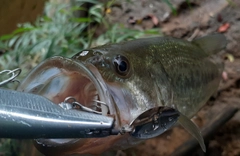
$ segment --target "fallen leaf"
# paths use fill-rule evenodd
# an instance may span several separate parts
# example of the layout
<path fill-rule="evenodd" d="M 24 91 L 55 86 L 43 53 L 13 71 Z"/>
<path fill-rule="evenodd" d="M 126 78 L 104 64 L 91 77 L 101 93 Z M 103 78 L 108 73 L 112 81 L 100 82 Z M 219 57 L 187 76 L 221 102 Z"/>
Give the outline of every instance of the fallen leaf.
<path fill-rule="evenodd" d="M 222 33 L 227 31 L 230 27 L 230 24 L 229 23 L 225 23 L 223 24 L 218 28 L 218 32 Z"/>
<path fill-rule="evenodd" d="M 234 62 L 234 56 L 231 54 L 226 54 L 226 57 L 230 62 Z"/>
<path fill-rule="evenodd" d="M 105 11 L 106 14 L 110 14 L 111 12 L 111 8 L 107 8 Z"/>
<path fill-rule="evenodd" d="M 222 72 L 222 77 L 224 81 L 227 81 L 228 79 L 228 73 L 225 71 Z"/>
<path fill-rule="evenodd" d="M 147 15 L 150 17 L 152 21 L 155 26 L 159 24 L 159 20 L 158 19 L 155 15 L 151 14 Z"/>

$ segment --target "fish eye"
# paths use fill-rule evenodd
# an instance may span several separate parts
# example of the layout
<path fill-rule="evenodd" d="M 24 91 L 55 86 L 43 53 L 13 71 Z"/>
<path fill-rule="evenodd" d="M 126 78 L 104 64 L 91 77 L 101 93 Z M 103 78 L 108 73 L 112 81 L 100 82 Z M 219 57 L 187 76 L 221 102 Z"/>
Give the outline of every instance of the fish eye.
<path fill-rule="evenodd" d="M 118 74 L 122 76 L 126 76 L 129 72 L 129 63 L 126 57 L 125 57 L 121 55 L 117 55 L 113 60 L 113 62 L 115 69 Z"/>

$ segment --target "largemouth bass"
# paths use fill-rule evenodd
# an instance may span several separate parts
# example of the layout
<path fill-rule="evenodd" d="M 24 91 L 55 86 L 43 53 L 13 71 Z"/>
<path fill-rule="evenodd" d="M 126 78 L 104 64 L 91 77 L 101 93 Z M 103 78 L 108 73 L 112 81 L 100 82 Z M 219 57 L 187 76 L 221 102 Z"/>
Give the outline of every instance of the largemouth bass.
<path fill-rule="evenodd" d="M 180 114 L 177 118 L 169 118 L 169 123 L 174 119 L 190 132 L 193 136 L 197 138 L 203 150 L 205 150 L 204 142 L 199 131 L 190 119 L 206 102 L 216 90 L 219 84 L 221 77 L 222 68 L 221 64 L 211 59 L 211 56 L 223 49 L 226 45 L 226 40 L 223 35 L 217 34 L 200 38 L 191 42 L 180 39 L 168 37 L 160 37 L 139 39 L 117 44 L 111 44 L 84 50 L 69 59 L 61 57 L 53 57 L 43 62 L 34 69 L 23 81 L 18 88 L 19 91 L 32 93 L 42 95 L 57 104 L 61 103 L 69 97 L 72 97 L 81 104 L 96 111 L 100 111 L 102 115 L 111 116 L 115 119 L 115 128 L 122 129 L 124 128 L 126 132 L 137 131 L 137 137 L 130 133 L 102 138 L 80 139 L 38 139 L 36 143 L 38 149 L 45 154 L 50 155 L 93 154 L 99 154 L 110 149 L 123 149 L 134 145 L 145 139 L 159 135 L 169 128 L 168 121 L 164 123 L 162 131 L 155 131 L 159 127 L 153 127 L 149 128 L 151 132 L 147 132 L 130 128 L 141 116 L 151 116 L 153 110 L 157 109 L 167 108 L 174 110 Z"/>

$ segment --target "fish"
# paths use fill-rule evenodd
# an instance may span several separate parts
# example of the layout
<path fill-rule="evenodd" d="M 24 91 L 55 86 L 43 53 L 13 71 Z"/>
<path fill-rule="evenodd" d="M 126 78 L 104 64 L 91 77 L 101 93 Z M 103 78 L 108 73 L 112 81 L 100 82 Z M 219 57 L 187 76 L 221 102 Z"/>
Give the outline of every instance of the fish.
<path fill-rule="evenodd" d="M 206 150 L 200 129 L 190 120 L 216 91 L 220 82 L 223 69 L 221 61 L 217 61 L 212 57 L 226 47 L 227 41 L 223 34 L 213 34 L 190 41 L 169 37 L 160 37 L 144 38 L 118 43 L 100 46 L 83 50 L 75 55 L 71 58 L 56 56 L 45 60 L 32 70 L 20 84 L 17 90 L 22 92 L 26 92 L 40 95 L 45 97 L 56 104 L 63 102 L 66 98 L 71 97 L 84 106 L 101 112 L 102 115 L 113 117 L 115 119 L 114 128 L 125 130 L 126 133 L 100 138 L 39 139 L 35 140 L 35 145 L 43 154 L 48 155 L 99 154 L 112 149 L 125 149 L 134 146 L 147 139 L 160 135 L 173 126 L 176 122 L 183 126 L 186 130 L 196 138 L 204 151 Z M 151 128 L 146 128 L 146 123 L 141 124 L 140 119 L 152 116 L 157 111 L 167 116 L 165 117 L 173 116 L 164 122 L 159 131 L 159 125 L 150 125 Z M 174 122 L 170 121 L 174 118 Z M 134 124 L 136 128 L 132 128 Z"/>

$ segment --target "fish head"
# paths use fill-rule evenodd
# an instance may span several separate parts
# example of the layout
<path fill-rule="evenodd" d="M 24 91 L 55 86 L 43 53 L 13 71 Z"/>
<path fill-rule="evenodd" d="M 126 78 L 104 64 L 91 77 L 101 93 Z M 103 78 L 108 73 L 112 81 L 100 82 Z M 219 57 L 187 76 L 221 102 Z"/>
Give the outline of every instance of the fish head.
<path fill-rule="evenodd" d="M 106 45 L 108 46 L 103 46 L 96 49 L 85 50 L 77 54 L 72 58 L 78 61 L 83 62 L 91 66 L 87 67 L 100 78 L 105 85 L 105 89 L 106 89 L 111 99 L 109 107 L 112 114 L 115 114 L 116 123 L 118 128 L 123 127 L 131 127 L 132 123 L 143 114 L 146 114 L 148 111 L 149 117 L 169 109 L 175 110 L 175 107 L 171 100 L 173 95 L 169 82 L 166 75 L 161 67 L 160 62 L 155 63 L 156 67 L 152 62 L 154 60 L 150 53 L 134 52 L 128 51 L 125 47 L 124 49 L 118 46 L 112 45 Z"/>

